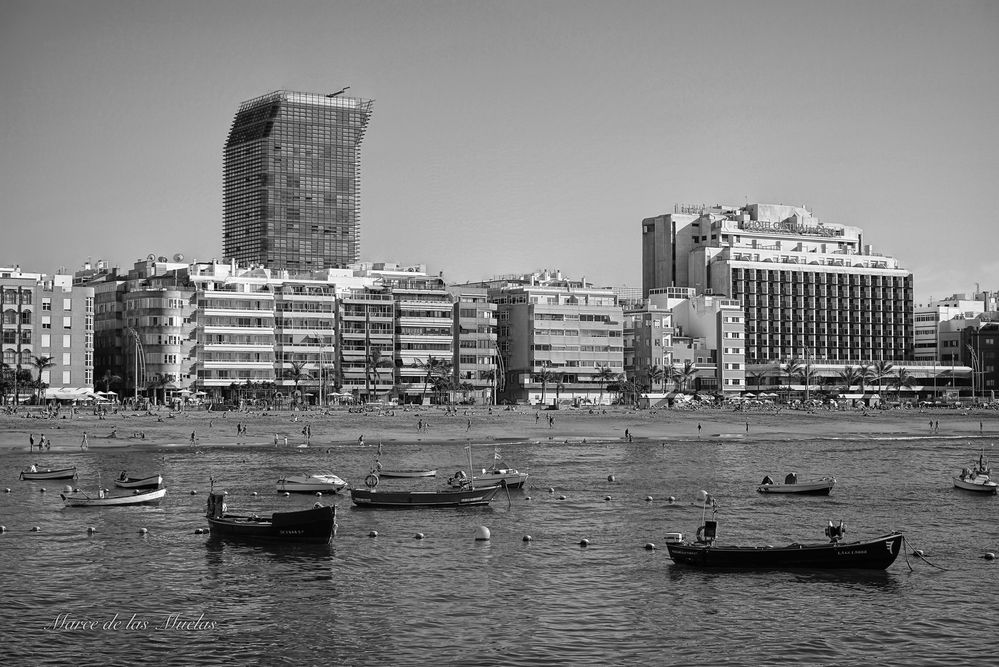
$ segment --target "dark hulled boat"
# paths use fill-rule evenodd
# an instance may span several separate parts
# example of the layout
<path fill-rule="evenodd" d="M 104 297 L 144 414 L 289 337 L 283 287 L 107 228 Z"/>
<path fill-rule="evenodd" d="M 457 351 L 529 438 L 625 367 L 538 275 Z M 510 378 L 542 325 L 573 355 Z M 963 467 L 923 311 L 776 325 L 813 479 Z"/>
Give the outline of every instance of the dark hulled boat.
<path fill-rule="evenodd" d="M 840 541 L 845 530 L 842 523 L 834 527 L 830 521 L 825 533 L 831 538 L 828 543 L 801 544 L 795 543 L 784 546 L 758 546 L 750 547 L 715 544 L 716 521 L 707 521 L 698 531 L 698 539 L 694 542 L 684 542 L 677 533 L 672 543 L 667 537 L 667 548 L 671 559 L 678 564 L 707 568 L 752 569 L 863 569 L 884 570 L 894 562 L 902 548 L 903 534 L 896 532 L 867 541 L 847 542 Z"/>
<path fill-rule="evenodd" d="M 379 491 L 373 488 L 351 490 L 351 501 L 358 507 L 399 508 L 460 507 L 488 505 L 502 486 L 491 486 L 493 487 L 450 489 L 435 491 Z"/>
<path fill-rule="evenodd" d="M 335 520 L 336 514 L 335 507 L 318 504 L 313 509 L 285 512 L 273 512 L 270 517 L 262 517 L 255 515 L 239 515 L 228 513 L 223 493 L 212 491 L 208 498 L 206 515 L 212 535 L 245 540 L 296 543 L 328 544 L 335 534 L 336 524 Z"/>

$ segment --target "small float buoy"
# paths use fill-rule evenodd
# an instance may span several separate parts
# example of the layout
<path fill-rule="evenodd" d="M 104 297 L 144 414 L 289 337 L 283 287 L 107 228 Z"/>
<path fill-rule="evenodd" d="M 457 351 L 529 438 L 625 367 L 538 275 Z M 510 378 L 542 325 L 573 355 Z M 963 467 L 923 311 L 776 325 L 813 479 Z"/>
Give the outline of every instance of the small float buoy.
<path fill-rule="evenodd" d="M 475 541 L 487 541 L 491 539 L 491 533 L 488 527 L 480 526 L 476 528 L 475 535 Z"/>
<path fill-rule="evenodd" d="M 4 526 L 0 525 L 0 534 L 5 533 L 7 529 L 6 530 L 6 526 Z"/>
<path fill-rule="evenodd" d="M 197 491 L 195 490 L 191 490 L 190 493 L 192 496 L 197 494 Z"/>
<path fill-rule="evenodd" d="M 283 496 L 287 498 L 288 497 L 290 496 L 290 493 L 288 492 L 284 492 Z"/>
<path fill-rule="evenodd" d="M 560 500 L 566 500 L 566 496 L 565 495 L 561 495 L 557 498 Z"/>
<path fill-rule="evenodd" d="M 95 527 L 91 526 L 87 528 L 88 535 L 89 534 L 93 534 L 97 532 L 97 530 Z"/>
<path fill-rule="evenodd" d="M 229 491 L 223 490 L 222 494 L 225 495 L 229 495 L 228 492 Z"/>
<path fill-rule="evenodd" d="M 322 492 L 318 491 L 317 490 L 316 495 L 317 497 L 321 497 L 322 496 Z"/>
<path fill-rule="evenodd" d="M 651 502 L 653 501 L 653 497 L 651 496 L 646 496 L 645 499 L 646 502 Z"/>
<path fill-rule="evenodd" d="M 369 538 L 370 537 L 373 538 L 378 536 L 378 532 L 373 530 L 368 533 Z"/>
<path fill-rule="evenodd" d="M 415 539 L 420 540 L 424 539 L 424 537 L 425 537 L 423 533 L 416 533 L 414 536 Z"/>
<path fill-rule="evenodd" d="M 583 547 L 587 547 L 589 544 L 589 540 L 584 538 L 579 542 L 579 546 Z"/>
<path fill-rule="evenodd" d="M 644 547 L 646 551 L 647 550 L 655 550 L 656 546 L 652 543 L 646 543 Z"/>
<path fill-rule="evenodd" d="M 148 533 L 148 529 L 143 527 L 144 528 L 140 528 L 138 532 L 141 535 L 145 535 Z"/>
<path fill-rule="evenodd" d="M 553 487 L 550 487 L 548 490 L 548 491 L 550 494 L 554 494 L 555 490 Z"/>
<path fill-rule="evenodd" d="M 204 530 L 201 528 L 197 528 L 194 530 L 194 534 L 199 535 L 203 534 Z"/>
<path fill-rule="evenodd" d="M 9 487 L 4 489 L 4 493 L 10 493 L 11 491 L 11 489 Z"/>
<path fill-rule="evenodd" d="M 38 526 L 34 526 L 33 528 L 32 526 L 31 532 L 40 532 L 41 530 L 42 529 Z"/>
<path fill-rule="evenodd" d="M 522 541 L 527 542 L 533 541 L 533 537 L 530 535 L 524 535 L 522 539 Z"/>
<path fill-rule="evenodd" d="M 605 501 L 609 501 L 613 498 L 609 495 L 606 495 L 604 498 Z"/>
<path fill-rule="evenodd" d="M 43 487 L 39 489 L 40 494 L 41 493 L 45 493 L 46 492 L 46 488 Z"/>
<path fill-rule="evenodd" d="M 72 487 L 69 485 L 65 485 L 67 486 L 64 486 L 63 492 L 68 494 L 72 492 Z"/>
<path fill-rule="evenodd" d="M 919 557 L 923 557 L 924 553 L 922 549 L 916 549 L 911 553 L 915 556 Z"/>
<path fill-rule="evenodd" d="M 674 496 L 669 496 L 668 499 L 667 498 L 669 504 L 673 504 L 677 501 L 676 500 Z"/>
<path fill-rule="evenodd" d="M 525 499 L 526 501 L 530 501 L 531 500 L 531 496 L 526 496 Z"/>
<path fill-rule="evenodd" d="M 612 473 L 611 475 L 608 475 L 607 480 L 609 482 L 613 482 L 615 481 L 615 477 Z"/>
<path fill-rule="evenodd" d="M 992 552 L 988 552 L 982 557 L 986 560 L 995 560 L 996 558 L 996 554 Z"/>
<path fill-rule="evenodd" d="M 251 494 L 251 496 L 255 496 L 254 497 L 258 495 L 258 492 L 254 491 Z"/>

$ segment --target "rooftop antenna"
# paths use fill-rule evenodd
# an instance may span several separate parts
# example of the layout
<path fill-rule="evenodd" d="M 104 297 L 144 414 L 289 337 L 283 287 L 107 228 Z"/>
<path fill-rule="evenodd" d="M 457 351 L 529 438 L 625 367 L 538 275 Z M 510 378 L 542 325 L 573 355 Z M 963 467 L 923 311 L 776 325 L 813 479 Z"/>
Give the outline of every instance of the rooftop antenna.
<path fill-rule="evenodd" d="M 350 86 L 345 86 L 345 87 L 333 93 L 329 94 L 326 95 L 327 98 L 333 98 L 338 96 L 350 89 Z"/>

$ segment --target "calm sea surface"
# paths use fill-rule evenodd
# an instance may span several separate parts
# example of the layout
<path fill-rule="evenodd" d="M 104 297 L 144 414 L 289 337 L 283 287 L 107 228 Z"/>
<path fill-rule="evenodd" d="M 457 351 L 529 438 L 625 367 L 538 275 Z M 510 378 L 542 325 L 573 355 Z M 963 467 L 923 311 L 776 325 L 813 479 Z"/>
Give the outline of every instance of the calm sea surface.
<path fill-rule="evenodd" d="M 22 450 L 0 452 L 0 521 L 8 531 L 0 536 L 0 632 L 4 665 L 261 664 L 332 665 L 405 664 L 604 665 L 807 663 L 814 664 L 997 664 L 995 633 L 999 618 L 999 563 L 981 557 L 999 550 L 999 499 L 954 490 L 950 477 L 992 441 L 933 437 L 858 439 L 824 435 L 754 439 L 751 434 L 706 434 L 700 439 L 670 442 L 505 444 L 504 460 L 531 474 L 526 490 L 500 494 L 489 508 L 390 511 L 352 508 L 348 497 L 280 496 L 273 490 L 280 475 L 329 470 L 359 486 L 371 466 L 375 448 L 171 447 L 39 455 Z M 821 541 L 826 520 L 846 521 L 848 541 L 903 530 L 908 552 L 921 548 L 934 567 L 911 555 L 901 556 L 887 572 L 704 572 L 672 565 L 662 540 L 665 532 L 693 533 L 702 518 L 695 499 L 702 488 L 717 498 L 720 539 L 745 545 Z M 228 491 L 231 510 L 262 513 L 336 502 L 340 529 L 331 547 L 282 547 L 220 542 L 193 531 L 207 526 L 203 513 L 211 475 Z M 58 495 L 66 482 L 23 482 L 16 475 L 32 463 L 79 466 L 78 487 L 108 486 L 120 471 L 162 473 L 170 491 L 158 507 L 64 508 Z M 453 444 L 388 446 L 382 460 L 390 467 L 437 467 L 440 480 L 467 464 L 463 448 Z M 778 480 L 793 469 L 801 480 L 834 474 L 838 482 L 829 498 L 762 497 L 754 489 L 766 473 Z M 491 541 L 474 541 L 477 526 L 490 528 Z M 491 448 L 476 450 L 477 466 L 489 463 Z M 382 485 L 404 486 L 406 480 L 383 480 Z"/>

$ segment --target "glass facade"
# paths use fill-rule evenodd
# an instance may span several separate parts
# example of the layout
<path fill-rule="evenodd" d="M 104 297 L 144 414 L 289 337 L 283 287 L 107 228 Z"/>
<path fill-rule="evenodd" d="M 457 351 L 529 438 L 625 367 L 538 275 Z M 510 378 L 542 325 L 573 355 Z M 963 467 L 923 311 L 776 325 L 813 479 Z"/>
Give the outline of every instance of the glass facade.
<path fill-rule="evenodd" d="M 234 259 L 241 265 L 259 264 L 267 269 L 315 270 L 343 266 L 359 259 L 360 222 L 359 209 L 360 183 L 360 146 L 372 111 L 373 101 L 347 97 L 279 91 L 243 103 L 236 114 L 225 146 L 224 171 L 223 251 L 225 259 Z"/>

